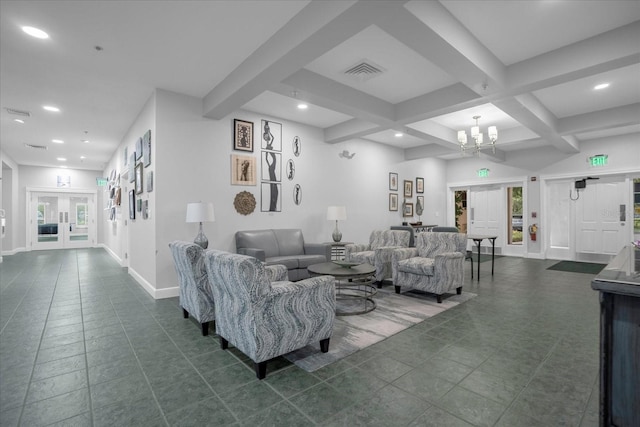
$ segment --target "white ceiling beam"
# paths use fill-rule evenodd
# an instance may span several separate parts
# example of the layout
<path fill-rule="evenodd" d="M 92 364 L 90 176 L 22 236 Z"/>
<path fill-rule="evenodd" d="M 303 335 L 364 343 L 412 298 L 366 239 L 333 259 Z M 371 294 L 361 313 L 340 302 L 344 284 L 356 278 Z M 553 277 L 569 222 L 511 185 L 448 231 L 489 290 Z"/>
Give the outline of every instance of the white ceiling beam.
<path fill-rule="evenodd" d="M 286 96 L 291 96 L 291 92 L 295 90 L 301 99 L 310 103 L 361 119 L 371 121 L 380 121 L 391 126 L 395 121 L 395 112 L 394 105 L 381 99 L 330 79 L 308 70 L 302 69 L 283 80 L 282 85 L 276 86 L 275 91 Z"/>
<path fill-rule="evenodd" d="M 557 132 L 557 120 L 553 114 L 536 98 L 530 94 L 524 94 L 514 97 L 510 97 L 494 102 L 494 105 L 532 131 L 539 135 L 556 148 L 561 151 L 567 153 L 574 153 L 579 151 L 577 144 L 573 143 L 562 137 Z"/>
<path fill-rule="evenodd" d="M 486 103 L 486 101 L 462 83 L 457 83 L 452 85 L 396 104 L 396 119 L 398 123 L 410 123 L 428 119 Z"/>
<path fill-rule="evenodd" d="M 234 111 L 313 60 L 370 25 L 372 7 L 364 2 L 351 0 L 326 2 L 313 0 L 309 4 L 246 59 L 218 85 L 207 94 L 203 101 L 203 116 L 219 120 Z"/>
<path fill-rule="evenodd" d="M 526 60 L 510 65 L 507 69 L 508 84 L 510 93 L 514 94 L 538 90 L 597 74 L 635 64 L 640 63 L 640 20 L 627 25 Z"/>
<path fill-rule="evenodd" d="M 489 91 L 504 89 L 506 80 L 506 68 L 498 58 L 473 36 L 471 32 L 466 28 L 441 4 L 436 1 L 426 1 L 422 2 L 410 2 L 404 9 L 393 9 L 392 14 L 378 24 L 382 29 L 467 86 L 477 93 L 482 94 L 486 92 L 485 85 Z"/>
<path fill-rule="evenodd" d="M 404 156 L 405 160 L 413 160 L 425 158 L 434 157 L 450 154 L 454 153 L 452 150 L 437 144 L 428 144 L 416 147 L 408 148 L 404 150 Z"/>
<path fill-rule="evenodd" d="M 379 126 L 378 124 L 359 119 L 352 119 L 324 129 L 324 138 L 326 143 L 338 143 L 376 133 L 384 129 Z"/>
<path fill-rule="evenodd" d="M 561 135 L 573 134 L 625 126 L 637 124 L 640 117 L 640 103 L 627 105 L 563 118 L 558 120 L 558 133 Z"/>

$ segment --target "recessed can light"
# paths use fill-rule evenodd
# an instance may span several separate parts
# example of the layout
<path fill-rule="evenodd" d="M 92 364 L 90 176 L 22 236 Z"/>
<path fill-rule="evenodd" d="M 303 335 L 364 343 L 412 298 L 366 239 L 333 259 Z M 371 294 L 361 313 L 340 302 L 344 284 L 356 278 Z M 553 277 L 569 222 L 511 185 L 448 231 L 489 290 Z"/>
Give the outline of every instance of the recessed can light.
<path fill-rule="evenodd" d="M 63 157 L 57 157 L 57 160 L 60 161 L 66 161 L 67 159 Z"/>
<path fill-rule="evenodd" d="M 303 110 L 308 108 L 308 105 L 303 103 L 301 103 L 297 105 L 297 108 Z"/>
<path fill-rule="evenodd" d="M 594 90 L 601 90 L 606 88 L 609 87 L 610 84 L 608 83 L 601 83 L 603 84 L 599 84 L 595 86 L 594 85 Z"/>
<path fill-rule="evenodd" d="M 59 139 L 52 139 L 52 141 L 53 143 L 62 144 L 64 143 L 64 141 Z"/>
<path fill-rule="evenodd" d="M 22 29 L 25 33 L 33 37 L 41 39 L 48 39 L 49 35 L 44 31 L 40 29 L 34 27 L 28 26 L 23 26 Z"/>
<path fill-rule="evenodd" d="M 13 119 L 13 121 L 20 124 L 24 124 L 25 122 L 24 120 L 20 119 Z"/>
<path fill-rule="evenodd" d="M 393 136 L 398 137 L 402 137 L 403 135 L 403 133 L 399 132 L 398 132 Z"/>
<path fill-rule="evenodd" d="M 48 105 L 43 106 L 43 108 L 47 111 L 54 112 L 58 112 L 61 110 L 57 107 Z"/>
<path fill-rule="evenodd" d="M 80 141 L 84 143 L 88 143 L 91 141 L 84 139 Z"/>
<path fill-rule="evenodd" d="M 81 161 L 82 160 L 86 159 L 86 156 L 80 156 Z"/>

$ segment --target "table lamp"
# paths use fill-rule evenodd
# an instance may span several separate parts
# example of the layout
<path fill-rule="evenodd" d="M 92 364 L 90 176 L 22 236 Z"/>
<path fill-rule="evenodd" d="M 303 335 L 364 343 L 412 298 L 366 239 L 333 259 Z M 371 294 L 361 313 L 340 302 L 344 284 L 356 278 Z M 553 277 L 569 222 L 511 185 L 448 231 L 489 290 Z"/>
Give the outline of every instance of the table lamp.
<path fill-rule="evenodd" d="M 212 222 L 215 220 L 213 204 L 211 203 L 198 202 L 194 203 L 188 203 L 187 207 L 186 220 L 187 223 L 199 222 L 199 232 L 194 241 L 194 243 L 200 246 L 204 249 L 207 249 L 208 245 L 208 240 L 203 231 L 203 222 Z"/>
<path fill-rule="evenodd" d="M 338 230 L 338 220 L 346 220 L 346 208 L 343 206 L 329 206 L 327 210 L 327 220 L 335 220 L 336 222 L 335 230 L 333 231 L 332 236 L 334 242 L 340 242 L 342 237 L 342 233 Z"/>

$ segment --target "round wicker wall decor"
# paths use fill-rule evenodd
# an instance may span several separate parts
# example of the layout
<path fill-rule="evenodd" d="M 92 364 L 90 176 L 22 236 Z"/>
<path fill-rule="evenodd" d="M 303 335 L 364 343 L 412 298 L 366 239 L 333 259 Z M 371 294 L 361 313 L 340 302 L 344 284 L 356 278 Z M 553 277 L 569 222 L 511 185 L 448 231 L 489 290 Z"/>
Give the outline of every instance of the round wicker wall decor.
<path fill-rule="evenodd" d="M 252 213 L 255 209 L 256 205 L 256 200 L 253 194 L 246 191 L 242 191 L 235 196 L 234 202 L 234 206 L 237 212 L 243 215 L 247 215 Z"/>

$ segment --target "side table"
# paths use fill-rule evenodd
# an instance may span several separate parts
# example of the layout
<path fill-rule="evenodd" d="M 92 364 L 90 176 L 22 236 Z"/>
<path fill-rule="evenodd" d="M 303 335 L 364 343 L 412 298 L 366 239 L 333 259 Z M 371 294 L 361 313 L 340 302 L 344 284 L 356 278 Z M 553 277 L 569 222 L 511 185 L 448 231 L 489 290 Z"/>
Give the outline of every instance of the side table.
<path fill-rule="evenodd" d="M 331 247 L 331 260 L 344 260 L 345 258 L 345 246 L 349 244 L 353 244 L 353 242 L 325 242 L 325 243 L 330 245 Z"/>

